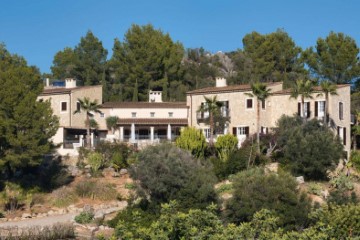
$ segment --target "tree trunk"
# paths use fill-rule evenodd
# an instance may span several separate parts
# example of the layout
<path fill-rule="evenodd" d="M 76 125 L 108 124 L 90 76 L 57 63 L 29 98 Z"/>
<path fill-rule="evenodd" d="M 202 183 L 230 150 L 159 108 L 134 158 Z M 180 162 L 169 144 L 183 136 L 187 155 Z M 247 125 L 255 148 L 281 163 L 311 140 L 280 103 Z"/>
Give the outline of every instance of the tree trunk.
<path fill-rule="evenodd" d="M 90 140 L 91 142 L 90 133 L 90 124 L 88 112 L 86 114 L 86 119 L 87 131 L 87 135 L 86 140 L 87 138 L 87 144 L 86 144 L 89 149 L 91 148 L 91 144 Z"/>
<path fill-rule="evenodd" d="M 209 143 L 212 147 L 213 143 L 213 133 L 214 125 L 213 118 L 213 114 L 210 110 L 209 112 L 210 124 L 210 136 Z"/>
<path fill-rule="evenodd" d="M 257 149 L 257 153 L 260 154 L 260 102 L 258 98 L 257 100 L 257 146 L 258 144 Z"/>

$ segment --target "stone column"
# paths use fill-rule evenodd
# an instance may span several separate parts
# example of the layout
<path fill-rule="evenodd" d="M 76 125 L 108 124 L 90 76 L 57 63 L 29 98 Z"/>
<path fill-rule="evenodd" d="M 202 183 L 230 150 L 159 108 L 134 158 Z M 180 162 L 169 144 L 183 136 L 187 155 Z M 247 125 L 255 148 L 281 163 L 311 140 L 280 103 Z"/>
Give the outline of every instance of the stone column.
<path fill-rule="evenodd" d="M 133 143 L 137 142 L 136 141 L 135 130 L 135 125 L 133 122 L 131 125 L 131 137 L 130 141 Z"/>
<path fill-rule="evenodd" d="M 90 143 L 91 141 L 91 147 L 94 148 L 94 132 L 91 132 Z"/>
<path fill-rule="evenodd" d="M 122 125 L 119 129 L 119 139 L 122 143 L 124 140 L 124 128 Z"/>
<path fill-rule="evenodd" d="M 154 126 L 150 127 L 150 139 L 153 143 L 154 139 L 154 127 L 152 127 Z"/>
<path fill-rule="evenodd" d="M 168 124 L 167 133 L 167 139 L 171 141 L 171 126 L 172 125 Z"/>

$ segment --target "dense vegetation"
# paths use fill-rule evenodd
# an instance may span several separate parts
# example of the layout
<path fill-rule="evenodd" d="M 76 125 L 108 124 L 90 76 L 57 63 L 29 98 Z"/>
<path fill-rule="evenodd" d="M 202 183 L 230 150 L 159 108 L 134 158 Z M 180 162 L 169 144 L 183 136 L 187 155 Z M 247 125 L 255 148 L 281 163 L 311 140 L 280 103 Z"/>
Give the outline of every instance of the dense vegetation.
<path fill-rule="evenodd" d="M 179 42 L 174 42 L 169 34 L 155 28 L 151 25 L 145 25 L 141 26 L 133 24 L 122 38 L 115 38 L 112 55 L 106 60 L 108 52 L 102 45 L 101 41 L 90 31 L 86 34 L 74 48 L 67 47 L 57 53 L 54 57 L 51 78 L 62 79 L 66 77 L 76 77 L 80 84 L 89 85 L 102 84 L 104 91 L 104 101 L 142 101 L 147 99 L 147 90 L 152 89 L 163 89 L 163 100 L 172 101 L 185 100 L 186 91 L 205 87 L 213 86 L 215 77 L 220 76 L 226 77 L 230 84 L 283 81 L 286 88 L 294 85 L 296 80 L 302 78 L 310 78 L 314 80 L 327 80 L 337 84 L 357 82 L 360 74 L 359 55 L 359 48 L 351 37 L 341 33 L 330 32 L 325 39 L 319 37 L 315 46 L 302 50 L 284 30 L 280 30 L 267 34 L 252 32 L 243 37 L 243 49 L 225 53 L 219 52 L 214 54 L 202 48 L 187 49 Z"/>

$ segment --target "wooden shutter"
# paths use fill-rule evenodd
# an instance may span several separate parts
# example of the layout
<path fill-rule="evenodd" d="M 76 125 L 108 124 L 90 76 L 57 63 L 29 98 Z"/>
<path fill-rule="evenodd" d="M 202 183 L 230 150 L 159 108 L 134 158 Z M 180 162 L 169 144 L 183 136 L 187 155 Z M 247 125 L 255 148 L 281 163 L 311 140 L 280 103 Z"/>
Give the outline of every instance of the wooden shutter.
<path fill-rule="evenodd" d="M 310 118 L 310 102 L 305 103 L 307 104 L 307 110 L 306 117 L 309 118 Z"/>
<path fill-rule="evenodd" d="M 301 116 L 301 103 L 298 103 L 298 116 Z"/>
<path fill-rule="evenodd" d="M 202 111 L 200 112 L 201 116 L 201 119 L 204 119 L 204 111 Z M 201 103 L 201 109 L 204 109 L 204 103 Z"/>
<path fill-rule="evenodd" d="M 318 117 L 318 101 L 315 101 L 315 117 Z"/>
<path fill-rule="evenodd" d="M 249 127 L 245 127 L 245 133 L 248 138 L 249 135 Z"/>
<path fill-rule="evenodd" d="M 268 132 L 269 128 L 267 126 L 266 128 L 266 134 L 268 134 Z"/>
<path fill-rule="evenodd" d="M 344 126 L 343 131 L 343 145 L 346 145 L 346 129 Z"/>
<path fill-rule="evenodd" d="M 261 105 L 262 105 L 262 109 L 265 109 L 266 104 L 265 100 L 262 100 Z"/>
<path fill-rule="evenodd" d="M 233 127 L 233 135 L 235 135 L 236 137 L 237 133 L 237 128 L 235 127 Z"/>

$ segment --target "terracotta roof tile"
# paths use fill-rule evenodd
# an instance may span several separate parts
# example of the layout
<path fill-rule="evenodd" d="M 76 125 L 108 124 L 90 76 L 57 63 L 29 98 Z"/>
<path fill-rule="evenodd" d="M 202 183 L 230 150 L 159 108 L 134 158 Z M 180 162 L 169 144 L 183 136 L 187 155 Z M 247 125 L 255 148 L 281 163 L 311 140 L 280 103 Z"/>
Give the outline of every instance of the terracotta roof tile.
<path fill-rule="evenodd" d="M 100 108 L 187 108 L 186 103 L 187 102 L 106 102 L 100 106 L 102 107 Z"/>
<path fill-rule="evenodd" d="M 251 85 L 249 84 L 246 84 L 242 85 L 233 85 L 222 87 L 209 87 L 201 89 L 199 89 L 187 92 L 187 94 L 195 94 L 212 93 L 231 92 L 243 91 L 247 91 L 251 90 Z M 272 83 L 264 83 L 268 86 L 271 86 L 279 84 L 281 84 L 281 82 L 274 82 Z"/>
<path fill-rule="evenodd" d="M 93 86 L 81 86 L 73 88 L 58 87 L 46 88 L 43 91 L 40 95 L 40 96 L 47 95 L 67 94 L 72 93 L 70 92 L 81 90 L 93 88 L 101 86 L 102 85 L 97 85 Z"/>
<path fill-rule="evenodd" d="M 128 125 L 134 123 L 134 124 L 151 125 L 165 125 L 169 124 L 176 125 L 187 125 L 188 123 L 188 119 L 186 118 L 160 118 L 162 119 L 156 118 L 121 118 L 118 120 L 118 124 L 123 125 Z"/>
<path fill-rule="evenodd" d="M 273 95 L 280 95 L 285 94 L 283 95 L 290 94 L 291 94 L 291 89 L 289 88 L 290 89 L 285 89 L 278 91 L 272 92 Z M 335 86 L 337 86 L 337 88 L 349 87 L 351 85 L 349 84 L 340 84 Z M 320 86 L 315 86 L 314 88 L 314 92 L 320 92 L 322 91 Z"/>

